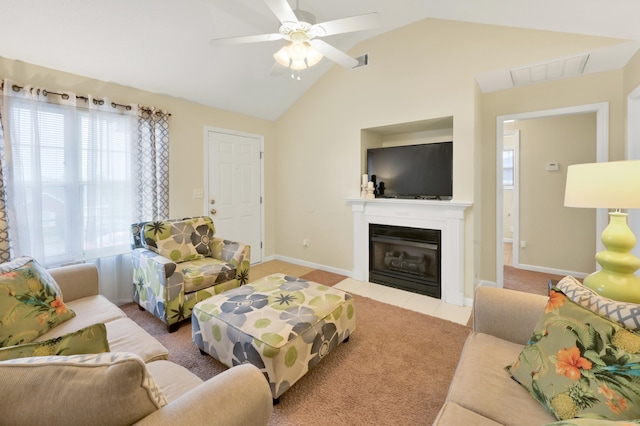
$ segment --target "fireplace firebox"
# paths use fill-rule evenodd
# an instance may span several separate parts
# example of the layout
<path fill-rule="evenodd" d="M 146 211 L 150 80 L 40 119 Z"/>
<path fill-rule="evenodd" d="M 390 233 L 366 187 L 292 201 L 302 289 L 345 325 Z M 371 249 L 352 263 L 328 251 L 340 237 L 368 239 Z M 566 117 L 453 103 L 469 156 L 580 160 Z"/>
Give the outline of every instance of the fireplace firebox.
<path fill-rule="evenodd" d="M 369 281 L 441 299 L 441 230 L 425 229 L 375 224 L 369 224 Z"/>

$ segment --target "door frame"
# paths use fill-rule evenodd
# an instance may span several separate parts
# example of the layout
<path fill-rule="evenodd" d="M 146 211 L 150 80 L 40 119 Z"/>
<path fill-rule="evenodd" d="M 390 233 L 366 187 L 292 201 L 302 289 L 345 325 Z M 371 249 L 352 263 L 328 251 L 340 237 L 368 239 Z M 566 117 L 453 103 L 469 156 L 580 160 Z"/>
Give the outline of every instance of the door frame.
<path fill-rule="evenodd" d="M 260 143 L 260 196 L 261 200 L 260 205 L 260 234 L 261 248 L 255 248 L 251 247 L 251 251 L 253 252 L 259 249 L 260 257 L 261 261 L 264 261 L 265 255 L 265 215 L 264 176 L 264 135 L 250 133 L 209 126 L 204 126 L 204 133 L 203 137 L 204 141 L 204 186 L 203 209 L 204 215 L 209 215 L 209 201 L 207 197 L 209 193 L 209 147 L 208 138 L 209 132 L 228 134 L 231 135 L 258 139 Z M 252 261 L 251 264 L 258 263 Z"/>
<path fill-rule="evenodd" d="M 625 160 L 640 160 L 640 121 L 637 120 L 640 115 L 640 86 L 638 86 L 630 92 L 627 98 L 627 112 L 626 141 Z M 640 210 L 636 209 L 628 210 L 629 220 L 629 225 L 636 236 L 640 238 Z M 635 256 L 640 257 L 640 244 L 636 244 L 631 251 Z M 640 276 L 640 271 L 636 271 L 636 275 Z"/>
<path fill-rule="evenodd" d="M 522 113 L 497 116 L 496 121 L 496 248 L 496 286 L 502 288 L 504 283 L 503 269 L 504 265 L 503 233 L 502 229 L 503 223 L 502 217 L 503 207 L 502 178 L 503 172 L 502 161 L 504 121 L 509 120 L 520 120 L 596 112 L 596 162 L 606 162 L 609 158 L 609 102 L 596 103 Z M 607 225 L 607 209 L 597 209 L 596 218 L 596 229 L 594 233 L 596 240 L 596 252 L 605 249 L 600 239 L 600 231 Z M 514 241 L 514 244 L 519 244 L 519 241 Z"/>

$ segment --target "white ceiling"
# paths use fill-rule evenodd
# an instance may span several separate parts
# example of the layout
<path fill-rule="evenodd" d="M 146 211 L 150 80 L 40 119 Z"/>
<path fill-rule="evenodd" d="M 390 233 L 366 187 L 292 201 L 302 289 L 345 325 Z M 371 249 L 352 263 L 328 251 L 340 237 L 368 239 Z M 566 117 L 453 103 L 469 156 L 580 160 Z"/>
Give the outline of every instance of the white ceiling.
<path fill-rule="evenodd" d="M 272 76 L 269 71 L 273 63 L 272 54 L 282 45 L 282 41 L 213 48 L 207 43 L 213 38 L 260 34 L 277 32 L 279 21 L 261 0 L 0 0 L 0 56 L 158 93 L 166 94 L 223 109 L 271 120 L 277 119 L 334 64 L 325 58 L 318 66 L 303 72 L 301 81 L 291 80 L 288 75 Z M 379 12 L 383 24 L 380 29 L 326 37 L 326 41 L 347 52 L 360 41 L 425 18 L 439 18 L 628 39 L 631 43 L 591 53 L 586 73 L 622 67 L 640 46 L 640 0 L 298 0 L 300 8 L 315 14 L 317 21 L 322 22 L 370 12 Z M 480 87 L 486 91 L 501 89 L 510 84 L 509 70 L 496 70 L 477 76 Z M 288 1 L 295 7 L 295 0 Z"/>

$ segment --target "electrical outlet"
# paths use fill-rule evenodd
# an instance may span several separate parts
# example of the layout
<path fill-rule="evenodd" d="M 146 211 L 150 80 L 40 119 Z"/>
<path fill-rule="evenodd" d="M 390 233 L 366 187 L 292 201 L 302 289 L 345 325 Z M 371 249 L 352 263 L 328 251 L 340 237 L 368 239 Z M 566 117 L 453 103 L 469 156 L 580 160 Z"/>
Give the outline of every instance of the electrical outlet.
<path fill-rule="evenodd" d="M 308 247 L 309 245 L 309 239 L 305 238 L 302 243 L 303 247 Z"/>

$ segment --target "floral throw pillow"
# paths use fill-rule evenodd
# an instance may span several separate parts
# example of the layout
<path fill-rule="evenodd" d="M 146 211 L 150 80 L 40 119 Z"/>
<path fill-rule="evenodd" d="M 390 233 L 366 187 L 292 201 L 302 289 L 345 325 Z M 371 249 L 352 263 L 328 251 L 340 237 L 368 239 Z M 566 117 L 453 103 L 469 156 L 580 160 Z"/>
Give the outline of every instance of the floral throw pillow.
<path fill-rule="evenodd" d="M 556 287 L 552 287 L 545 311 L 538 321 L 531 339 L 514 363 L 506 368 L 514 379 L 528 390 L 535 399 L 560 420 L 578 417 L 595 419 L 620 420 L 640 418 L 640 335 L 572 301 Z"/>
<path fill-rule="evenodd" d="M 145 223 L 143 230 L 144 241 L 143 245 L 149 249 L 177 263 L 211 256 L 211 242 L 215 233 L 215 229 L 211 218 L 207 217 L 198 217 L 189 219 L 149 222 Z"/>
<path fill-rule="evenodd" d="M 59 324 L 75 316 L 75 313 L 64 304 L 60 289 L 55 281 L 47 271 L 32 258 L 24 257 L 0 265 L 0 347 L 10 346 L 30 342 Z"/>
<path fill-rule="evenodd" d="M 41 356 L 61 356 L 85 354 L 93 354 L 109 352 L 106 328 L 104 324 L 100 323 L 86 327 L 73 333 L 47 340 L 0 348 L 0 361 L 5 361 L 11 359 Z"/>

